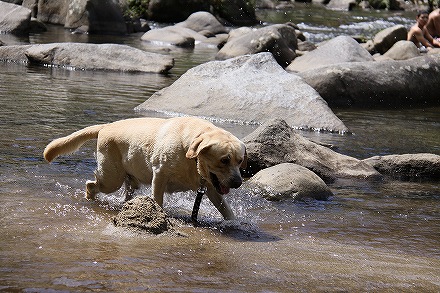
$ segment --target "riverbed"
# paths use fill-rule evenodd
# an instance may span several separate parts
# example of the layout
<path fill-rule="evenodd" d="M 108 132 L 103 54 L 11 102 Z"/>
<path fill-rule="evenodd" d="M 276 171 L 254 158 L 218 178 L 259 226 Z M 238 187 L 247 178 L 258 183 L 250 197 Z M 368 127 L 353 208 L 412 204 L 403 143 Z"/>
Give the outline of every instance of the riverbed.
<path fill-rule="evenodd" d="M 245 189 L 234 190 L 227 197 L 237 217 L 238 221 L 225 221 L 205 198 L 199 214 L 202 225 L 194 228 L 189 221 L 194 195 L 190 192 L 165 195 L 164 210 L 174 221 L 179 233 L 156 236 L 134 233 L 112 225 L 111 220 L 123 203 L 121 194 L 101 195 L 95 203 L 84 199 L 85 180 L 93 179 L 94 162 L 94 142 L 88 143 L 76 154 L 59 158 L 52 164 L 46 163 L 42 157 L 43 148 L 53 139 L 89 125 L 140 116 L 133 109 L 158 90 L 169 85 L 189 68 L 214 59 L 216 48 L 198 47 L 193 50 L 158 50 L 176 58 L 176 65 L 168 75 L 73 71 L 0 62 L 0 183 L 0 291 L 13 292 L 263 292 L 440 292 L 440 186 L 433 182 L 402 182 L 388 178 L 382 181 L 339 180 L 329 186 L 335 195 L 327 201 L 296 202 L 289 200 L 270 202 Z M 336 151 L 361 159 L 377 155 L 429 152 L 440 155 L 440 107 L 426 108 L 361 110 L 347 109 L 332 109 L 354 134 L 346 135 L 301 131 L 302 135 L 314 140 L 334 145 Z M 318 42 L 340 34 L 373 34 L 381 28 L 395 24 L 409 25 L 413 20 L 408 13 L 332 12 L 322 21 L 322 11 L 296 4 L 299 9 L 294 12 L 258 12 L 269 23 L 291 21 L 297 23 L 311 41 Z M 140 42 L 140 34 L 121 37 L 72 35 L 61 27 L 49 26 L 50 31 L 25 38 L 8 37 L 7 41 L 20 44 L 65 41 L 123 43 L 147 50 L 155 50 Z M 225 123 L 219 124 L 242 138 L 256 126 Z M 150 194 L 146 186 L 137 194 Z"/>

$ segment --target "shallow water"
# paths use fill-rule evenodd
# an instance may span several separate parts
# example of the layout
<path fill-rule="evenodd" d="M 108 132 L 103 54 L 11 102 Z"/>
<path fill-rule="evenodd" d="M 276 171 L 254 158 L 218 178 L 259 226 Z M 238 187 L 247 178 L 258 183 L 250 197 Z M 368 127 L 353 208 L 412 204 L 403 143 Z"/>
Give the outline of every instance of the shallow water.
<path fill-rule="evenodd" d="M 52 164 L 44 162 L 41 151 L 50 140 L 88 125 L 139 116 L 132 110 L 156 91 L 170 84 L 188 68 L 212 59 L 216 51 L 212 47 L 193 50 L 162 51 L 176 56 L 176 66 L 169 75 L 87 72 L 0 63 L 0 198 L 0 290 L 10 292 L 75 292 L 84 291 L 107 292 L 157 291 L 212 292 L 288 292 L 344 291 L 435 292 L 440 291 L 440 186 L 436 183 L 386 181 L 374 182 L 340 180 L 331 185 L 334 197 L 325 202 L 268 202 L 244 187 L 232 192 L 227 197 L 239 220 L 223 222 L 217 212 L 205 198 L 200 211 L 201 227 L 194 228 L 189 223 L 194 193 L 181 193 L 165 196 L 165 211 L 176 220 L 176 227 L 183 236 L 170 235 L 152 236 L 135 234 L 112 226 L 111 220 L 122 203 L 118 192 L 108 196 L 101 195 L 96 203 L 83 199 L 85 181 L 92 178 L 95 166 L 93 143 L 88 143 L 75 155 L 62 157 Z M 375 155 L 426 152 L 440 154 L 440 107 L 421 109 L 363 111 L 334 109 L 336 114 L 355 134 L 351 135 L 305 132 L 301 133 L 314 140 L 333 144 L 338 152 L 359 158 L 365 158 Z M 16 38 L 16 42 L 80 41 L 62 29 L 52 26 L 49 34 L 33 35 L 27 40 Z M 254 127 L 230 124 L 221 125 L 241 137 L 250 132 Z M 135 35 L 128 38 L 112 38 L 116 42 L 145 47 Z M 303 26 L 318 27 L 324 25 L 315 21 Z M 94 41 L 107 41 L 108 36 L 94 37 Z M 327 30 L 339 30 L 341 25 L 334 25 Z M 140 193 L 149 194 L 146 187 Z"/>

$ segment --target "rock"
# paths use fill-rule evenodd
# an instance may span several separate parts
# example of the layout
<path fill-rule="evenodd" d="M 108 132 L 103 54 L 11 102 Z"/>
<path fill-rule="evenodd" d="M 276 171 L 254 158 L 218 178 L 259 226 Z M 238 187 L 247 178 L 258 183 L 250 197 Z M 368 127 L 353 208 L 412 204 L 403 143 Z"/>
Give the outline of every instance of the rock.
<path fill-rule="evenodd" d="M 324 146 L 312 142 L 295 132 L 284 120 L 278 119 L 269 120 L 247 136 L 241 140 L 246 144 L 248 159 L 247 166 L 243 174 L 248 177 L 253 175 L 263 169 L 282 163 L 294 163 L 302 166 L 314 172 L 326 182 L 332 182 L 338 178 L 367 178 L 376 179 L 381 177 L 379 173 L 370 165 L 355 158 L 340 154 Z"/>
<path fill-rule="evenodd" d="M 439 54 L 440 54 L 440 48 L 433 48 L 427 52 L 428 55 Z"/>
<path fill-rule="evenodd" d="M 357 62 L 374 61 L 374 60 L 370 53 L 351 37 L 347 36 L 339 36 L 332 39 L 321 45 L 316 49 L 293 60 L 291 64 L 285 69 L 289 71 L 299 72 L 317 68 L 332 64 L 348 62 Z"/>
<path fill-rule="evenodd" d="M 202 64 L 189 70 L 170 86 L 157 92 L 135 109 L 139 111 L 153 111 L 191 115 L 249 123 L 261 123 L 275 116 L 283 117 L 289 125 L 301 128 L 316 129 L 340 132 L 348 131 L 347 127 L 335 115 L 317 93 L 297 76 L 286 72 L 279 66 L 270 53 L 262 53 L 258 54 L 242 56 L 224 61 L 213 61 Z"/>
<path fill-rule="evenodd" d="M 185 21 L 176 24 L 176 26 L 180 26 L 185 27 L 199 33 L 203 31 L 207 31 L 213 35 L 227 33 L 226 29 L 211 13 L 203 11 L 199 11 L 190 15 Z"/>
<path fill-rule="evenodd" d="M 144 33 L 150 30 L 151 29 L 146 20 L 145 19 L 135 18 L 126 21 L 127 31 L 129 33 L 144 32 Z"/>
<path fill-rule="evenodd" d="M 337 64 L 302 72 L 298 74 L 324 98 L 330 107 L 352 107 L 365 108 L 417 106 L 440 105 L 440 101 L 438 93 L 438 86 L 440 82 L 440 54 L 435 54 L 399 61 L 387 61 L 361 62 Z"/>
<path fill-rule="evenodd" d="M 351 11 L 353 8 L 357 6 L 357 4 L 355 0 L 330 0 L 328 4 L 326 6 L 328 9 L 337 10 Z"/>
<path fill-rule="evenodd" d="M 249 33 L 236 37 L 228 39 L 227 43 L 219 51 L 216 56 L 216 60 L 224 60 L 243 55 L 260 53 L 261 52 L 271 52 L 279 64 L 283 67 L 288 66 L 296 56 L 295 50 L 298 49 L 295 29 L 293 26 L 284 24 L 277 24 L 250 31 Z"/>
<path fill-rule="evenodd" d="M 22 6 L 31 10 L 31 17 L 33 18 L 37 18 L 38 6 L 38 0 L 23 0 L 22 5 Z"/>
<path fill-rule="evenodd" d="M 51 44 L 35 45 L 28 49 L 25 53 L 28 59 L 33 62 L 76 69 L 121 71 L 128 72 L 141 72 L 164 73 L 169 71 L 174 66 L 174 61 L 171 57 L 154 53 L 146 52 L 126 45 L 108 44 L 64 43 L 55 43 Z"/>
<path fill-rule="evenodd" d="M 307 168 L 291 163 L 283 163 L 262 170 L 253 176 L 250 180 L 246 181 L 246 186 L 256 192 L 263 195 L 267 200 L 279 200 L 287 198 L 298 200 L 309 198 L 321 200 L 326 200 L 333 195 L 330 189 L 321 178 Z"/>
<path fill-rule="evenodd" d="M 0 1 L 0 33 L 25 34 L 29 32 L 30 28 L 31 10 L 28 9 L 22 6 L 17 5 Z"/>
<path fill-rule="evenodd" d="M 383 56 L 390 58 L 394 60 L 404 60 L 409 59 L 420 56 L 420 52 L 415 44 L 411 41 L 402 40 L 395 43 Z"/>
<path fill-rule="evenodd" d="M 232 40 L 232 39 L 240 37 L 252 32 L 256 31 L 258 29 L 254 29 L 249 27 L 241 27 L 234 29 L 229 32 L 228 40 Z"/>
<path fill-rule="evenodd" d="M 113 0 L 69 0 L 68 12 L 65 21 L 65 27 L 75 29 L 82 26 L 87 26 L 89 29 L 88 33 L 123 34 L 127 33 L 127 29 L 120 5 L 117 1 Z"/>
<path fill-rule="evenodd" d="M 5 62 L 21 63 L 24 64 L 28 63 L 28 60 L 25 54 L 26 50 L 32 47 L 34 45 L 10 45 L 8 46 L 4 46 L 0 47 L 0 61 Z"/>
<path fill-rule="evenodd" d="M 38 20 L 35 18 L 31 18 L 30 25 L 30 32 L 36 33 L 43 32 L 47 31 L 47 29 L 46 25 L 42 22 Z"/>
<path fill-rule="evenodd" d="M 256 16 L 255 9 L 255 1 L 245 0 L 217 0 L 211 2 L 212 6 L 213 14 L 217 17 L 228 23 L 229 25 L 244 26 L 254 25 L 258 23 Z"/>
<path fill-rule="evenodd" d="M 384 54 L 387 51 L 397 42 L 401 40 L 406 40 L 407 38 L 407 29 L 402 25 L 397 25 L 383 30 L 376 34 L 373 40 L 376 51 L 380 53 L 380 54 Z"/>
<path fill-rule="evenodd" d="M 121 7 L 118 1 L 114 0 L 46 0 L 42 1 L 38 1 L 38 6 L 36 16 L 38 20 L 46 23 L 59 24 L 63 25 L 67 28 L 72 29 L 76 29 L 80 27 L 87 28 L 89 33 L 110 34 L 123 34 L 127 33 L 127 27 L 123 16 Z M 26 3 L 26 6 L 33 7 L 34 3 Z M 29 2 L 35 0 L 29 0 Z"/>
<path fill-rule="evenodd" d="M 47 65 L 65 67 L 70 69 L 93 70 L 103 70 L 133 72 L 165 73 L 172 68 L 174 61 L 171 57 L 154 53 L 147 52 L 124 45 L 110 44 L 69 43 L 68 43 L 48 43 L 50 44 L 5 46 L 0 48 L 0 60 L 5 60 L 15 62 L 21 62 L 25 63 L 30 62 Z"/>
<path fill-rule="evenodd" d="M 365 49 L 372 55 L 377 53 L 375 48 L 373 40 L 368 40 L 364 43 L 360 43 L 361 46 Z"/>
<path fill-rule="evenodd" d="M 151 0 L 146 3 L 148 3 L 148 11 L 149 19 L 154 21 L 168 23 L 175 23 L 186 19 L 193 13 L 200 11 L 210 11 L 210 1 L 200 0 L 183 1 L 179 0 Z"/>
<path fill-rule="evenodd" d="M 151 198 L 147 196 L 138 196 L 133 199 L 126 202 L 119 213 L 112 219 L 115 226 L 132 228 L 154 234 L 160 234 L 173 228 L 171 224 L 167 219 L 167 216 L 161 207 Z"/>
<path fill-rule="evenodd" d="M 307 41 L 300 41 L 302 42 L 298 42 L 298 50 L 301 51 L 307 51 L 307 52 L 315 50 L 317 47 L 314 43 Z"/>
<path fill-rule="evenodd" d="M 260 1 L 256 1 L 256 8 L 261 9 L 276 9 L 276 4 L 274 0 L 258 0 Z"/>
<path fill-rule="evenodd" d="M 439 155 L 424 153 L 418 154 L 391 155 L 381 156 L 376 156 L 363 160 L 365 162 L 371 165 L 382 174 L 391 176 L 398 179 L 406 181 L 411 180 L 424 181 L 429 180 L 440 181 L 440 157 Z"/>
<path fill-rule="evenodd" d="M 37 19 L 45 23 L 59 24 L 64 25 L 66 20 L 70 0 L 46 0 L 44 1 L 38 1 L 37 15 Z"/>
<path fill-rule="evenodd" d="M 153 44 L 162 45 L 171 45 L 179 47 L 190 48 L 194 48 L 195 44 L 195 40 L 202 41 L 206 39 L 206 37 L 190 29 L 184 27 L 174 26 L 170 26 L 162 28 L 153 29 L 145 33 L 141 38 L 142 41 L 146 41 Z"/>

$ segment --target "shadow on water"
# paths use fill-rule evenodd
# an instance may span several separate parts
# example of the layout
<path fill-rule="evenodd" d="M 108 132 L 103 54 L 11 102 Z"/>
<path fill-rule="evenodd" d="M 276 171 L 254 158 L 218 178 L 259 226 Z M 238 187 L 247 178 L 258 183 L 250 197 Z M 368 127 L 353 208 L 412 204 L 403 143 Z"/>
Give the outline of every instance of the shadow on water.
<path fill-rule="evenodd" d="M 232 192 L 227 197 L 231 205 L 236 212 L 237 220 L 224 220 L 218 211 L 206 197 L 203 198 L 197 223 L 195 226 L 191 219 L 191 213 L 193 204 L 195 197 L 195 192 L 190 191 L 186 192 L 179 192 L 171 194 L 165 194 L 164 203 L 164 210 L 173 225 L 175 230 L 200 229 L 218 236 L 225 237 L 236 241 L 255 242 L 267 242 L 278 241 L 283 238 L 273 235 L 269 232 L 259 227 L 254 213 L 248 211 L 252 209 L 257 209 L 261 211 L 261 207 L 266 205 L 266 200 L 254 195 L 250 196 L 246 190 L 237 190 Z M 97 199 L 97 202 L 91 205 L 96 212 L 107 212 L 111 215 L 115 215 L 121 208 L 124 203 L 124 186 L 119 191 L 106 195 L 100 194 Z M 150 186 L 143 186 L 140 191 L 136 191 L 137 195 L 146 195 L 150 196 L 151 190 Z"/>

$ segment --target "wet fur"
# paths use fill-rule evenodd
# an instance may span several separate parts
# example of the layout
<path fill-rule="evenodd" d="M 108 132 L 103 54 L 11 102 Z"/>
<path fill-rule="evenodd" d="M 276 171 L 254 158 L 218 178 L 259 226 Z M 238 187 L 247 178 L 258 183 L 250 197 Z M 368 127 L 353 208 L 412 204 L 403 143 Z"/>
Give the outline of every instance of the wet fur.
<path fill-rule="evenodd" d="M 165 192 L 196 190 L 200 185 L 201 177 L 206 181 L 208 197 L 225 219 L 234 219 L 234 215 L 229 205 L 222 195 L 229 192 L 229 188 L 238 188 L 242 182 L 239 169 L 246 164 L 245 146 L 241 141 L 230 133 L 205 120 L 191 117 L 180 117 L 171 119 L 149 118 L 138 118 L 123 120 L 108 124 L 90 126 L 64 137 L 56 139 L 49 144 L 44 151 L 45 159 L 50 162 L 60 155 L 75 152 L 88 140 L 97 139 L 97 168 L 94 181 L 86 181 L 86 199 L 94 199 L 98 192 L 108 193 L 115 192 L 125 183 L 126 189 L 126 199 L 129 199 L 133 190 L 139 188 L 140 183 L 151 184 L 154 199 L 161 207 L 163 203 L 163 196 Z"/>

